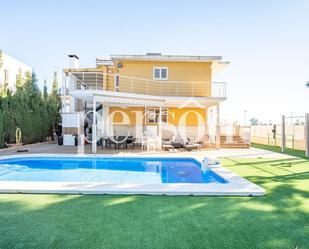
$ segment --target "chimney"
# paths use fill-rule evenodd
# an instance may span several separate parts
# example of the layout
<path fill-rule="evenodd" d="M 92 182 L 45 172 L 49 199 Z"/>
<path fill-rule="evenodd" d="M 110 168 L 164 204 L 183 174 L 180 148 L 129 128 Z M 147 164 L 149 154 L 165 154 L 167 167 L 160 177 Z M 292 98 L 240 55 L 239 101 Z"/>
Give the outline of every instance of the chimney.
<path fill-rule="evenodd" d="M 68 55 L 69 59 L 69 67 L 72 68 L 79 68 L 80 64 L 79 66 L 79 57 L 76 55 Z"/>

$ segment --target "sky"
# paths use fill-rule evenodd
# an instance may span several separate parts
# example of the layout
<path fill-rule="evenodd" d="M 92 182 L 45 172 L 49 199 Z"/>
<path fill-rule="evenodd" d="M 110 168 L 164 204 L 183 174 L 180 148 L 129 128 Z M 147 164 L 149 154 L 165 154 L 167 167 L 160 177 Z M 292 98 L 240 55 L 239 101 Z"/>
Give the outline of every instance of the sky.
<path fill-rule="evenodd" d="M 148 52 L 160 52 L 164 54 L 199 55 L 221 55 L 224 60 L 232 62 L 227 68 L 213 77 L 213 81 L 227 81 L 227 101 L 222 104 L 222 114 L 224 119 L 241 123 L 253 117 L 265 122 L 280 120 L 280 115 L 302 115 L 309 110 L 309 88 L 304 87 L 309 78 L 309 0 L 263 0 L 247 1 L 243 0 L 193 1 L 171 0 L 139 1 L 135 0 L 127 1 L 82 1 L 74 0 L 33 1 L 0 0 L 1 16 L 0 49 L 12 56 L 33 67 L 39 79 L 39 86 L 46 79 L 51 83 L 53 72 L 68 67 L 68 54 L 77 54 L 80 58 L 81 67 L 95 67 L 95 57 L 106 57 L 112 54 L 144 54 Z"/>

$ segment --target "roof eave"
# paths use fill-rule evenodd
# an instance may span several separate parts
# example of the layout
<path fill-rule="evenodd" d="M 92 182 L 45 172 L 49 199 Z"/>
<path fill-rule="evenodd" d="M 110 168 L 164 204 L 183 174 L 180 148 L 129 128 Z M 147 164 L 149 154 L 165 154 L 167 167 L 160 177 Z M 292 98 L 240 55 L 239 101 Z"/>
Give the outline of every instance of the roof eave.
<path fill-rule="evenodd" d="M 199 56 L 171 55 L 163 55 L 155 56 L 157 55 L 152 56 L 146 55 L 111 55 L 111 60 L 114 61 L 168 61 L 189 62 L 217 62 L 222 60 L 222 56 Z"/>

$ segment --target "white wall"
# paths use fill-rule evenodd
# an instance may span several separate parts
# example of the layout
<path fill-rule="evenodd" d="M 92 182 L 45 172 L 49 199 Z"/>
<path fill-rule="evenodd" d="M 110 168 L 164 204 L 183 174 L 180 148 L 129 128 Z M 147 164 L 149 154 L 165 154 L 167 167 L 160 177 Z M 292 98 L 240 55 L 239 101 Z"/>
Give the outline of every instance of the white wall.
<path fill-rule="evenodd" d="M 256 126 L 251 126 L 251 136 L 262 137 L 268 137 L 268 135 L 272 136 L 273 125 L 254 125 Z M 286 135 L 291 136 L 293 135 L 295 139 L 299 139 L 300 140 L 304 139 L 304 125 L 286 125 Z M 276 130 L 277 134 L 281 134 L 281 125 L 276 125 Z"/>
<path fill-rule="evenodd" d="M 251 141 L 255 143 L 275 145 L 280 145 L 281 141 L 281 125 L 276 125 L 276 131 L 277 135 L 275 140 L 273 137 L 273 132 L 272 134 L 273 125 L 258 125 L 254 126 L 251 126 Z M 291 148 L 303 150 L 305 149 L 305 132 L 304 125 L 287 125 L 286 123 L 286 147 Z"/>
<path fill-rule="evenodd" d="M 75 113 L 63 113 L 62 116 L 62 127 L 67 128 L 76 128 L 83 127 L 84 121 L 83 117 L 83 113 L 79 113 L 77 112 Z"/>
<path fill-rule="evenodd" d="M 28 71 L 32 72 L 32 68 L 29 66 L 9 56 L 4 53 L 2 53 L 2 66 L 0 69 L 0 86 L 1 88 L 4 84 L 5 78 L 5 70 L 7 70 L 8 74 L 8 86 L 10 90 L 15 91 L 16 89 L 16 82 L 17 76 L 20 70 L 23 78 L 25 74 Z"/>

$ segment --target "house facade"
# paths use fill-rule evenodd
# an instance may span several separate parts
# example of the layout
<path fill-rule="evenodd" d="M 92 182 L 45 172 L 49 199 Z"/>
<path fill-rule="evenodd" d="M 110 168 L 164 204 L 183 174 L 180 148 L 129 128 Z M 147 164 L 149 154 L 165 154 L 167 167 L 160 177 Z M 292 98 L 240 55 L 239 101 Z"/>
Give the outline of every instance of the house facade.
<path fill-rule="evenodd" d="M 142 144 L 145 136 L 154 136 L 158 138 L 158 148 L 162 148 L 162 141 L 180 139 L 197 141 L 218 147 L 220 143 L 220 103 L 226 100 L 226 82 L 212 82 L 213 75 L 226 67 L 230 63 L 222 60 L 221 56 L 196 56 L 164 55 L 157 53 L 149 53 L 145 55 L 113 55 L 108 59 L 96 58 L 96 68 L 79 68 L 79 58 L 75 55 L 70 55 L 70 68 L 63 69 L 63 135 L 79 134 L 84 131 L 85 125 L 89 127 L 86 120 L 91 124 L 91 138 L 97 140 L 102 137 L 131 135 L 135 137 L 137 142 Z M 92 143 L 93 152 L 97 151 L 97 143 Z"/>
<path fill-rule="evenodd" d="M 16 88 L 16 81 L 18 77 L 19 73 L 22 77 L 25 77 L 25 73 L 29 71 L 30 72 L 32 72 L 32 67 L 31 67 L 20 61 L 2 52 L 1 55 L 0 77 L 0 88 L 3 87 L 8 87 L 11 91 L 15 92 Z"/>

